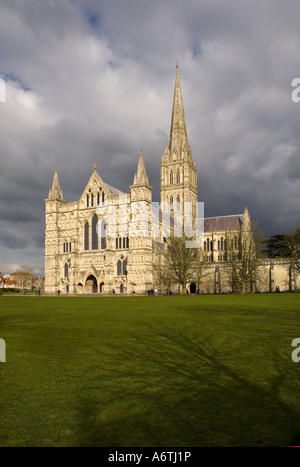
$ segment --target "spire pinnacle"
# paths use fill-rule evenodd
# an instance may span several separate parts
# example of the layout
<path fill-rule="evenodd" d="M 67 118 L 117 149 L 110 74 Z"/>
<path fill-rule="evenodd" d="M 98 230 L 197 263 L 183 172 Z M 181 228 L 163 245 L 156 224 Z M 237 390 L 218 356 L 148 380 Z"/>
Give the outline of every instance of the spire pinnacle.
<path fill-rule="evenodd" d="M 173 152 L 178 153 L 183 146 L 189 149 L 184 111 L 182 95 L 179 73 L 179 66 L 177 61 L 176 68 L 176 73 L 174 94 L 170 135 L 169 149 L 173 154 Z"/>
<path fill-rule="evenodd" d="M 149 186 L 149 180 L 147 175 L 143 157 L 143 151 L 141 148 L 140 152 L 140 156 L 138 165 L 137 170 L 134 176 L 134 185 L 144 185 Z"/>
<path fill-rule="evenodd" d="M 52 199 L 63 200 L 63 194 L 61 189 L 60 186 L 58 174 L 58 169 L 56 165 L 53 181 L 52 186 L 49 191 L 49 195 L 48 199 Z"/>

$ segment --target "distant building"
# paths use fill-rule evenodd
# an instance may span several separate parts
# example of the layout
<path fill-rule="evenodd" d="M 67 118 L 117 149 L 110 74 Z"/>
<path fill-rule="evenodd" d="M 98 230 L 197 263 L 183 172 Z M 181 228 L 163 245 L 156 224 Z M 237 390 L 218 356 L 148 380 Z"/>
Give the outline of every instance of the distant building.
<path fill-rule="evenodd" d="M 17 284 L 15 280 L 14 280 L 9 277 L 4 277 L 4 288 L 17 288 Z"/>

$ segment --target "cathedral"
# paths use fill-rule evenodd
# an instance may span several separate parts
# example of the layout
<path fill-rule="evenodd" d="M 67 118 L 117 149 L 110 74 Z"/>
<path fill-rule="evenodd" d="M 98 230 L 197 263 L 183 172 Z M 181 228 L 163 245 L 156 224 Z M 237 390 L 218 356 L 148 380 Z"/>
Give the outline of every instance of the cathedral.
<path fill-rule="evenodd" d="M 152 203 L 152 188 L 149 183 L 142 150 L 129 192 L 125 193 L 105 183 L 97 171 L 96 164 L 89 180 L 78 201 L 68 202 L 64 200 L 57 169 L 56 169 L 48 197 L 45 201 L 45 294 L 147 294 L 147 291 L 157 288 L 162 292 L 153 272 L 153 260 L 158 251 L 164 250 L 168 236 L 177 226 L 185 228 L 197 229 L 197 225 L 202 225 L 202 245 L 207 265 L 213 271 L 212 278 L 205 286 L 205 292 L 215 292 L 219 282 L 216 272 L 225 260 L 225 237 L 228 232 L 238 232 L 242 225 L 250 220 L 247 207 L 242 214 L 208 218 L 199 218 L 196 166 L 188 140 L 178 66 L 177 64 L 169 141 L 162 156 L 161 173 L 160 203 Z M 191 293 L 196 292 L 196 284 L 186 284 Z"/>

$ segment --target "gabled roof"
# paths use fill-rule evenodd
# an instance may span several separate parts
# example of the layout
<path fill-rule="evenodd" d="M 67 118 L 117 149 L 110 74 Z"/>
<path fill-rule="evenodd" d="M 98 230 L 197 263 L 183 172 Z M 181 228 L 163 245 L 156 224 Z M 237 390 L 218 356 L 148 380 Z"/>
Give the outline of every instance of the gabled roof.
<path fill-rule="evenodd" d="M 239 230 L 243 224 L 244 220 L 244 214 L 239 214 L 237 215 L 220 216 L 216 217 L 204 218 L 204 232 L 217 232 L 232 231 Z M 198 219 L 199 223 L 202 219 Z"/>
<path fill-rule="evenodd" d="M 125 195 L 127 194 L 118 189 L 111 186 L 104 182 L 103 182 L 106 186 L 109 192 L 110 192 L 112 196 L 115 196 L 121 194 L 121 195 Z"/>
<path fill-rule="evenodd" d="M 119 195 L 125 195 L 127 194 L 118 189 L 111 186 L 103 181 L 100 176 L 96 169 L 96 163 L 94 166 L 94 170 L 81 196 L 81 198 L 85 195 L 86 191 L 90 188 L 92 188 L 96 185 L 102 186 L 104 191 L 106 191 L 108 195 L 114 196 Z"/>

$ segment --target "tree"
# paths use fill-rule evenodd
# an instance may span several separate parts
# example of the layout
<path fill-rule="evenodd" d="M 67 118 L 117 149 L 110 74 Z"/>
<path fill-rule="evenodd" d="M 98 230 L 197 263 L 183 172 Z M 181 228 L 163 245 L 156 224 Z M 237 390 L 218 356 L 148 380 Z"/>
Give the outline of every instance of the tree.
<path fill-rule="evenodd" d="M 15 273 L 11 274 L 11 279 L 16 281 L 17 287 L 20 289 L 27 289 L 31 290 L 32 288 L 33 277 L 31 273 L 31 272 L 25 270 L 21 271 L 17 270 Z"/>
<path fill-rule="evenodd" d="M 257 225 L 250 220 L 249 216 L 240 228 L 238 232 L 228 232 L 226 236 L 225 247 L 226 258 L 225 267 L 229 276 L 232 286 L 232 291 L 235 292 L 245 293 L 247 289 L 253 291 L 253 286 L 256 280 L 258 266 L 261 255 L 262 235 L 257 229 Z"/>
<path fill-rule="evenodd" d="M 163 270 L 170 282 L 179 284 L 181 293 L 182 293 L 187 284 L 193 280 L 195 273 L 195 266 L 198 255 L 198 250 L 194 248 L 187 248 L 187 238 L 185 235 L 181 237 L 175 237 L 173 236 L 169 237 L 165 252 L 164 251 L 162 260 L 163 266 L 162 272 Z"/>
<path fill-rule="evenodd" d="M 160 252 L 155 255 L 155 258 L 153 264 L 153 270 L 157 280 L 162 288 L 170 290 L 172 286 L 174 283 L 174 279 L 172 275 L 170 270 L 169 270 L 165 260 L 164 252 Z"/>
<path fill-rule="evenodd" d="M 200 290 L 200 284 L 204 275 L 204 271 L 206 265 L 204 261 L 204 253 L 202 248 L 199 248 L 196 253 L 194 262 L 193 267 L 193 279 L 195 282 L 197 286 L 197 290 Z"/>
<path fill-rule="evenodd" d="M 288 245 L 288 235 L 280 234 L 276 234 L 272 236 L 269 239 L 264 241 L 265 247 L 263 251 L 265 252 L 268 258 L 274 258 L 287 257 L 290 255 Z"/>
<path fill-rule="evenodd" d="M 287 236 L 287 248 L 289 260 L 292 268 L 295 271 L 300 272 L 300 222 L 297 222 L 295 226 L 291 229 L 290 233 Z"/>

